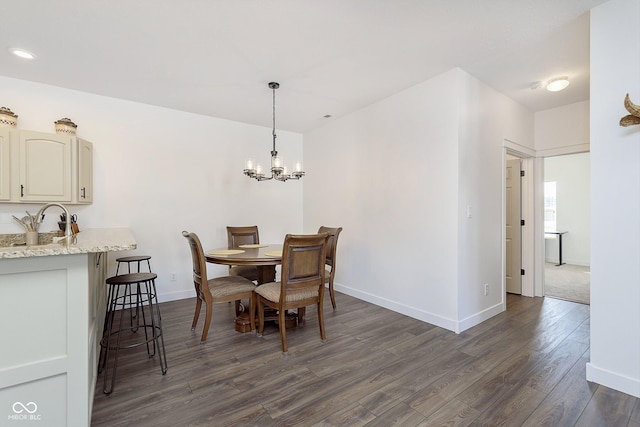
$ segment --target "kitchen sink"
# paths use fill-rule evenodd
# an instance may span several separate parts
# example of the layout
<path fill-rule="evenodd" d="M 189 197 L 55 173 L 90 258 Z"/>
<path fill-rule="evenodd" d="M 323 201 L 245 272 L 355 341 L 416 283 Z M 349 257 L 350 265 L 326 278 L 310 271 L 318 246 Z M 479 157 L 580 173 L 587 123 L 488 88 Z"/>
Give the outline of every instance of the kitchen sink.
<path fill-rule="evenodd" d="M 16 234 L 0 234 L 0 247 L 26 247 L 25 233 L 18 233 Z M 58 245 L 56 241 L 59 238 L 64 236 L 61 232 L 57 231 L 52 232 L 38 233 L 38 244 L 31 247 L 40 247 L 54 244 Z"/>

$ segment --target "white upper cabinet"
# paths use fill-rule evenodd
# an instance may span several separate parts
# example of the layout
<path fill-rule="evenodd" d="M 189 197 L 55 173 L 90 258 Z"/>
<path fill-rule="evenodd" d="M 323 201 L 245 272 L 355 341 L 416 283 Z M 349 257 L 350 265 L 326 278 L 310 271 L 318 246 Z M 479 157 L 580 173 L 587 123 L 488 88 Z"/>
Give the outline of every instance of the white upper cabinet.
<path fill-rule="evenodd" d="M 74 204 L 88 204 L 93 202 L 93 147 L 90 142 L 65 134 L 56 134 L 0 128 L 0 202 L 5 203 L 59 202 Z"/>
<path fill-rule="evenodd" d="M 76 199 L 78 203 L 92 203 L 93 199 L 93 145 L 88 141 L 82 139 L 78 139 L 78 151 L 77 149 L 78 161 L 77 174 L 78 182 L 76 186 Z"/>
<path fill-rule="evenodd" d="M 27 131 L 21 131 L 19 139 L 20 164 L 20 201 L 55 202 L 71 202 L 71 171 L 72 138 L 67 135 L 50 134 Z"/>
<path fill-rule="evenodd" d="M 11 172 L 10 168 L 11 164 L 11 134 L 8 129 L 0 128 L 0 201 L 8 201 L 11 197 Z"/>

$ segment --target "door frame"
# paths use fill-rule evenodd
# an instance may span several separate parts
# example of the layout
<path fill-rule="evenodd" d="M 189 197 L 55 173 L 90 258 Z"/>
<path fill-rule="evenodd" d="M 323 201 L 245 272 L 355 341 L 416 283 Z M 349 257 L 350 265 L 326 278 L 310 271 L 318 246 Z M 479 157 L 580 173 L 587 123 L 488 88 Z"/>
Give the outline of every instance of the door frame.
<path fill-rule="evenodd" d="M 521 215 L 526 224 L 522 227 L 521 240 L 522 269 L 526 270 L 522 280 L 522 295 L 530 297 L 536 296 L 534 279 L 539 276 L 535 260 L 536 250 L 535 234 L 539 221 L 536 217 L 534 206 L 535 186 L 534 186 L 537 169 L 535 151 L 511 141 L 504 139 L 503 143 L 502 158 L 502 172 L 503 176 L 502 185 L 502 238 L 501 242 L 502 252 L 502 294 L 506 296 L 506 280 L 505 276 L 506 268 L 506 190 L 505 186 L 507 154 L 521 159 L 521 165 L 524 176 L 521 182 Z M 506 309 L 506 297 L 503 301 Z"/>
<path fill-rule="evenodd" d="M 521 295 L 523 276 L 521 275 L 522 263 L 522 227 L 520 223 L 522 218 L 521 211 L 522 207 L 521 190 L 523 177 L 521 176 L 522 166 L 522 159 L 518 157 L 514 157 L 507 153 L 506 164 L 507 172 L 505 182 L 505 198 L 506 220 L 507 226 L 505 231 L 506 235 L 505 248 L 505 291 Z"/>

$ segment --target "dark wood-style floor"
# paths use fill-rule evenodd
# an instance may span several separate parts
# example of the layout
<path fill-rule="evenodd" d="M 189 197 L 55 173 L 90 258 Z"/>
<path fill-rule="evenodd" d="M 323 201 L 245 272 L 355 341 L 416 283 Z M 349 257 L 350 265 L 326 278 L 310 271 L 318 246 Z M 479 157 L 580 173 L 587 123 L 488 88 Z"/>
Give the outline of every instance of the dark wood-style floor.
<path fill-rule="evenodd" d="M 589 306 L 550 298 L 530 298 L 508 295 L 508 310 L 459 335 L 342 294 L 337 294 L 338 311 L 332 311 L 328 296 L 325 303 L 327 343 L 320 343 L 315 307 L 308 308 L 306 324 L 288 332 L 289 355 L 283 358 L 276 326 L 266 327 L 264 337 L 234 331 L 232 304 L 215 304 L 213 322 L 206 345 L 199 344 L 203 315 L 195 333 L 190 330 L 195 299 L 162 303 L 161 307 L 169 369 L 162 377 L 157 359 L 148 359 L 144 347 L 121 352 L 115 389 L 111 396 L 102 395 L 100 376 L 94 402 L 92 426 L 400 426 L 501 426 L 640 426 L 640 399 L 585 381 L 585 365 L 589 359 Z"/>

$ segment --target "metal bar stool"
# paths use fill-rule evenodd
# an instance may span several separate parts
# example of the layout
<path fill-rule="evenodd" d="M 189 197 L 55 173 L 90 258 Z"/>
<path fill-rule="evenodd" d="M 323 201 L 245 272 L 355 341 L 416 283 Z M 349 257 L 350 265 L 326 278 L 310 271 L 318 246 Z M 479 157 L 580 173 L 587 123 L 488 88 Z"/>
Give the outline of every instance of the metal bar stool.
<path fill-rule="evenodd" d="M 128 272 L 130 275 L 131 271 L 131 263 L 137 263 L 137 272 L 141 272 L 140 271 L 141 262 L 146 261 L 148 269 L 148 272 L 151 272 L 150 261 L 151 256 L 143 255 L 139 256 L 135 256 L 121 257 L 116 259 L 117 264 L 116 275 L 118 275 L 121 262 L 127 264 Z"/>
<path fill-rule="evenodd" d="M 133 256 L 121 257 L 116 259 L 117 265 L 115 276 L 119 275 L 119 268 L 122 263 L 126 263 L 128 273 L 131 274 L 131 263 L 137 264 L 137 272 L 140 273 L 141 265 L 142 262 L 146 261 L 149 274 L 152 272 L 150 265 L 150 260 L 151 256 L 143 255 Z M 139 311 L 139 302 L 136 303 L 136 307 L 135 314 L 132 309 L 130 312 L 130 323 L 133 328 L 133 319 L 138 319 Z M 131 304 L 134 297 L 135 297 L 138 302 L 141 299 L 141 295 L 139 293 L 135 295 L 128 292 L 130 304 Z"/>
<path fill-rule="evenodd" d="M 148 357 L 152 358 L 158 353 L 161 369 L 163 376 L 167 371 L 167 364 L 161 320 L 161 316 L 158 304 L 155 283 L 156 273 L 132 273 L 113 276 L 105 280 L 109 287 L 107 312 L 105 318 L 104 334 L 100 343 L 101 347 L 99 359 L 98 373 L 104 372 L 104 379 L 103 392 L 108 395 L 113 391 L 120 349 L 127 349 L 136 347 L 146 344 Z M 135 307 L 139 307 L 142 321 L 128 327 L 123 325 L 124 311 L 135 308 L 130 297 L 134 291 L 138 296 Z M 111 377 L 110 386 L 108 386 L 109 380 L 109 356 L 112 349 L 115 353 Z M 144 330 L 144 337 L 136 333 L 140 327 Z M 118 317 L 118 325 L 114 327 L 116 317 Z M 125 338 L 125 332 L 129 332 Z"/>

